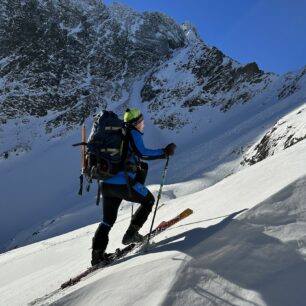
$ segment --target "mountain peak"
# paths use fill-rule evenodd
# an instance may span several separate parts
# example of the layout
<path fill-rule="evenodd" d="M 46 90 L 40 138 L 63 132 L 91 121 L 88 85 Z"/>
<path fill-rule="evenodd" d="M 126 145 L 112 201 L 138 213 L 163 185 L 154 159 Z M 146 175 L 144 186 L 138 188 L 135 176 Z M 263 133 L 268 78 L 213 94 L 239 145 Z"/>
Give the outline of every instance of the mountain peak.
<path fill-rule="evenodd" d="M 124 4 L 120 2 L 114 1 L 109 7 L 110 11 L 114 13 L 121 14 L 124 16 L 131 15 L 136 15 L 140 16 L 141 14 L 137 12 L 133 9 L 125 4 Z"/>
<path fill-rule="evenodd" d="M 187 21 L 186 21 L 181 25 L 182 29 L 184 32 L 186 37 L 189 42 L 202 41 L 203 41 L 201 37 L 199 35 L 196 28 L 195 27 L 191 22 Z"/>

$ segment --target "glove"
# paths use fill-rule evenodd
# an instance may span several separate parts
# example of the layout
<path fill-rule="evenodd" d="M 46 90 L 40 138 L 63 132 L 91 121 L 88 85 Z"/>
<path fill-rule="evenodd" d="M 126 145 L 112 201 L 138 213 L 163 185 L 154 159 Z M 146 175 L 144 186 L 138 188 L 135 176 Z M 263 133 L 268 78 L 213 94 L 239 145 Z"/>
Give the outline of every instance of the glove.
<path fill-rule="evenodd" d="M 173 143 L 168 144 L 164 149 L 163 149 L 166 156 L 167 157 L 174 155 L 175 149 L 176 149 L 176 145 Z"/>

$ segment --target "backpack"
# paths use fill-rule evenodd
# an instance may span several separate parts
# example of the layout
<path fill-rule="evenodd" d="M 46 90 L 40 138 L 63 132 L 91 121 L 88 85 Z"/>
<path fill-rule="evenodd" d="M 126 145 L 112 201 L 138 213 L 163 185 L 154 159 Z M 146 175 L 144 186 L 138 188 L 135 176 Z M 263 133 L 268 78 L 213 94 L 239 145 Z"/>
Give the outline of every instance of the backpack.
<path fill-rule="evenodd" d="M 127 162 L 129 158 L 127 158 L 127 147 L 128 141 L 126 141 L 127 128 L 126 128 L 123 120 L 119 119 L 117 115 L 110 111 L 102 111 L 94 117 L 94 120 L 91 132 L 87 142 L 85 141 L 86 135 L 86 130 L 84 124 L 82 130 L 82 142 L 71 145 L 74 146 L 82 146 L 82 166 L 80 178 L 80 188 L 78 194 L 82 196 L 83 190 L 83 174 L 88 182 L 86 189 L 88 192 L 90 189 L 90 184 L 92 183 L 92 179 L 96 179 L 98 183 L 98 189 L 97 204 L 98 206 L 100 195 L 100 180 L 109 178 L 115 175 L 120 171 L 127 171 Z"/>
<path fill-rule="evenodd" d="M 92 129 L 87 141 L 87 149 L 85 153 L 85 167 L 84 172 L 89 180 L 94 179 L 101 180 L 109 178 L 115 175 L 120 171 L 123 170 L 123 162 L 122 154 L 124 138 L 124 121 L 119 118 L 116 114 L 110 111 L 102 111 L 94 117 Z"/>

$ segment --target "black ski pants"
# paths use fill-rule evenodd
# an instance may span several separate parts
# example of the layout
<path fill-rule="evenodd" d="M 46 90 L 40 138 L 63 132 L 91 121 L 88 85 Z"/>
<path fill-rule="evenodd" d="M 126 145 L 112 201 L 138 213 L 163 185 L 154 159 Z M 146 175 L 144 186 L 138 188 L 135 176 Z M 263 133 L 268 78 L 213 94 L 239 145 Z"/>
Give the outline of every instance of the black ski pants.
<path fill-rule="evenodd" d="M 101 190 L 103 198 L 103 220 L 96 231 L 93 241 L 92 248 L 105 251 L 109 240 L 108 237 L 109 233 L 117 218 L 118 210 L 123 199 L 124 200 L 141 204 L 132 217 L 131 224 L 135 224 L 141 228 L 147 219 L 151 211 L 155 201 L 154 197 L 144 184 L 147 175 L 148 167 L 147 163 L 142 163 L 142 171 L 138 172 L 134 180 L 130 180 L 130 188 L 126 185 L 121 185 L 102 183 Z"/>

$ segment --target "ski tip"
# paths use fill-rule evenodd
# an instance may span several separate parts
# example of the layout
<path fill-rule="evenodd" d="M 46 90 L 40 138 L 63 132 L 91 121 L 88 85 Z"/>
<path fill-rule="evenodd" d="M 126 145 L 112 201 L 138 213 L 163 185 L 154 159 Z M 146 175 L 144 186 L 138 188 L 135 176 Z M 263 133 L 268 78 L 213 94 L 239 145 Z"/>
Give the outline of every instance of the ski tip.
<path fill-rule="evenodd" d="M 188 216 L 192 214 L 193 212 L 193 210 L 189 208 L 185 209 L 180 215 L 184 216 Z"/>

